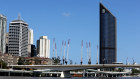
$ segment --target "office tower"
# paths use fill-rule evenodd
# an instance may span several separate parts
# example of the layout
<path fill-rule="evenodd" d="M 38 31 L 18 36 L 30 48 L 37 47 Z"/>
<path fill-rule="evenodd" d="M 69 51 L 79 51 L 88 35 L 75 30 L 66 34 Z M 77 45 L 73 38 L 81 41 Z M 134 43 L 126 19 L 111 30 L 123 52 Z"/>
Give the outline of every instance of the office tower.
<path fill-rule="evenodd" d="M 37 40 L 37 52 L 39 57 L 51 58 L 50 57 L 50 41 L 47 36 L 42 36 L 42 38 L 41 36 L 39 40 Z"/>
<path fill-rule="evenodd" d="M 20 19 L 20 15 L 17 20 L 12 20 L 14 21 L 10 22 L 9 27 L 9 40 L 8 53 L 12 54 L 13 56 L 17 56 L 28 57 L 28 24 L 22 20 Z"/>
<path fill-rule="evenodd" d="M 7 19 L 4 15 L 0 14 L 0 51 L 1 53 L 5 53 L 6 51 L 6 31 L 7 23 Z"/>
<path fill-rule="evenodd" d="M 34 30 L 30 29 L 28 31 L 28 56 L 31 57 L 31 53 L 32 47 L 31 47 L 33 44 L 33 31 Z"/>
<path fill-rule="evenodd" d="M 117 58 L 116 57 L 116 19 L 114 15 L 106 8 L 104 6 L 101 2 L 100 4 L 100 64 L 113 64 L 111 63 L 116 62 Z"/>
<path fill-rule="evenodd" d="M 31 57 L 36 57 L 37 55 L 36 49 L 35 45 L 31 45 Z"/>
<path fill-rule="evenodd" d="M 6 33 L 6 53 L 8 53 L 8 46 L 9 42 L 8 44 L 9 37 L 8 39 L 9 36 L 9 33 Z"/>

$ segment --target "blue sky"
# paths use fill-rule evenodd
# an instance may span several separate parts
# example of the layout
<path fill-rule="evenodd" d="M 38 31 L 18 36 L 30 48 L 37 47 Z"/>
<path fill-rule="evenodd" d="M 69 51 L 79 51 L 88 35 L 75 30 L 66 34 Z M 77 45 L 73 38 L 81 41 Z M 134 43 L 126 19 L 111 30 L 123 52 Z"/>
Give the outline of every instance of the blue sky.
<path fill-rule="evenodd" d="M 60 54 L 62 40 L 67 41 L 70 39 L 69 58 L 73 60 L 73 63 L 77 62 L 79 65 L 81 54 L 81 40 L 85 41 L 84 42 L 83 56 L 84 64 L 87 64 L 86 42 L 91 42 L 91 47 L 92 63 L 95 64 L 97 55 L 97 51 L 96 46 L 99 45 L 99 0 L 0 0 L 0 13 L 5 15 L 6 17 L 7 15 L 7 30 L 8 32 L 9 22 L 16 19 L 17 19 L 18 13 L 20 13 L 22 17 L 22 19 L 28 23 L 30 28 L 34 29 L 34 44 L 36 44 L 36 40 L 41 36 L 46 35 L 51 41 L 51 55 L 52 57 L 53 39 L 54 38 L 55 38 L 57 46 L 57 50 L 59 56 Z M 139 38 L 140 30 L 140 11 L 139 6 L 140 0 L 102 0 L 102 3 L 116 16 L 117 20 L 117 57 L 119 62 L 123 62 L 126 63 L 126 59 L 128 56 L 128 60 L 131 64 L 132 62 L 132 57 L 138 63 L 140 63 L 140 36 Z"/>

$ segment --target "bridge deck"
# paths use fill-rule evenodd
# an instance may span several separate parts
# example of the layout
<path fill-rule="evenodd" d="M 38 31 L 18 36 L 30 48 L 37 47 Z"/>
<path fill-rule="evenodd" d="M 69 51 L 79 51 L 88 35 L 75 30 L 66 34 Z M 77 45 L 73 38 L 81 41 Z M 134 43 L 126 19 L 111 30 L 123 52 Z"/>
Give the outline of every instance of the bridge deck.
<path fill-rule="evenodd" d="M 91 65 L 11 65 L 8 67 L 19 68 L 31 68 L 42 69 L 46 69 L 59 70 L 64 71 L 71 70 L 84 69 L 97 68 L 107 68 L 120 67 L 129 67 L 136 68 L 140 68 L 140 65 L 132 65 L 118 64 L 95 64 Z"/>

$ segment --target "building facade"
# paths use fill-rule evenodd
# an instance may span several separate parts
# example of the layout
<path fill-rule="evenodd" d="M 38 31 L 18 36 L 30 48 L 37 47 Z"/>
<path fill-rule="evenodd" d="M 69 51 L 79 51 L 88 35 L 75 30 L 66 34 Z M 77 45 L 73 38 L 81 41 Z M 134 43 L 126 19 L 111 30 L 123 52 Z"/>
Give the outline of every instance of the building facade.
<path fill-rule="evenodd" d="M 24 61 L 26 62 L 24 63 L 27 63 L 29 65 L 54 65 L 54 60 L 48 58 L 36 57 L 25 57 L 21 60 Z"/>
<path fill-rule="evenodd" d="M 4 61 L 4 62 L 8 64 L 6 65 L 17 65 L 18 64 L 18 60 L 20 58 L 17 56 L 13 56 L 10 54 L 6 54 L 8 53 L 2 54 L 0 52 L 0 60 Z"/>
<path fill-rule="evenodd" d="M 104 6 L 101 2 L 100 5 L 100 60 L 99 58 L 100 64 L 112 64 L 112 63 L 117 61 L 116 48 L 117 50 L 116 45 L 116 17 L 106 8 Z"/>
<path fill-rule="evenodd" d="M 28 57 L 31 57 L 32 48 L 31 50 L 33 43 L 33 31 L 34 30 L 30 29 L 28 31 Z"/>
<path fill-rule="evenodd" d="M 9 42 L 8 44 L 9 37 L 9 33 L 6 33 L 6 53 L 8 53 L 8 46 Z"/>
<path fill-rule="evenodd" d="M 9 42 L 8 49 L 8 53 L 14 55 L 12 56 L 17 56 L 28 57 L 28 24 L 19 18 L 17 19 L 19 20 L 12 20 L 14 21 L 10 22 L 9 27 Z"/>
<path fill-rule="evenodd" d="M 36 49 L 35 45 L 31 45 L 31 57 L 36 57 L 37 55 Z"/>
<path fill-rule="evenodd" d="M 33 44 L 33 29 L 29 29 L 28 32 L 28 42 L 29 44 Z"/>
<path fill-rule="evenodd" d="M 42 36 L 42 38 L 41 36 L 39 40 L 37 40 L 37 53 L 39 57 L 51 58 L 50 57 L 50 41 L 47 36 Z"/>
<path fill-rule="evenodd" d="M 0 15 L 0 52 L 5 53 L 6 51 L 6 32 L 7 24 L 7 20 L 5 16 L 1 14 Z"/>

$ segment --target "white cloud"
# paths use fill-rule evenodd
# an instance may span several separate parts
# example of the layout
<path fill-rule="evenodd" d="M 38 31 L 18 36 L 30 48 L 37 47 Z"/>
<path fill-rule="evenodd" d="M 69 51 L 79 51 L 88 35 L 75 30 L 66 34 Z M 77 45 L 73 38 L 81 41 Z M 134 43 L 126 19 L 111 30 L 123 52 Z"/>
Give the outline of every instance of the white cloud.
<path fill-rule="evenodd" d="M 71 16 L 71 13 L 65 12 L 62 14 L 65 16 Z"/>

